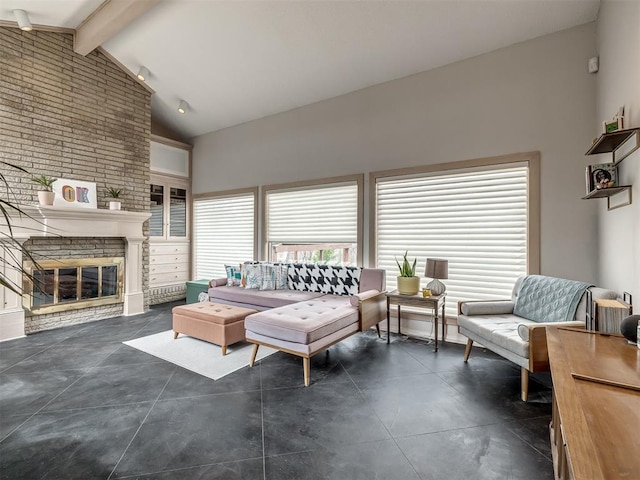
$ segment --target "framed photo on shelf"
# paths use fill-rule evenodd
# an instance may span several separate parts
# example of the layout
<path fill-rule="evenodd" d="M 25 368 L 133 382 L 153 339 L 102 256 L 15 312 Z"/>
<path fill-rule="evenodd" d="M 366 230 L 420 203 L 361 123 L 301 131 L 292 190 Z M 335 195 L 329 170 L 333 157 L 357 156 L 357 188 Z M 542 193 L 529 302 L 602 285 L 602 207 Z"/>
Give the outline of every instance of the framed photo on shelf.
<path fill-rule="evenodd" d="M 596 189 L 602 189 L 614 187 L 617 185 L 617 167 L 612 163 L 608 163 L 606 164 L 594 164 L 587 167 L 587 185 L 588 193 Z"/>

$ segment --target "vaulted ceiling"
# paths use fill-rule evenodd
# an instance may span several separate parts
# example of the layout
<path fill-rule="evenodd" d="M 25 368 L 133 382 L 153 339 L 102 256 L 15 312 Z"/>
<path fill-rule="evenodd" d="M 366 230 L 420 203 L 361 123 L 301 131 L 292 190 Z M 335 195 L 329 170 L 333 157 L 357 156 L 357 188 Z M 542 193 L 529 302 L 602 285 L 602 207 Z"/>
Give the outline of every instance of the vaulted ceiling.
<path fill-rule="evenodd" d="M 188 138 L 271 115 L 377 84 L 435 68 L 550 33 L 593 21 L 598 15 L 599 0 L 496 0 L 348 1 L 296 0 L 292 1 L 142 0 L 147 6 L 128 23 L 108 18 L 98 39 L 103 48 L 135 74 L 143 65 L 151 72 L 145 82 L 156 92 L 152 98 L 152 119 Z M 74 29 L 87 25 L 86 18 L 98 8 L 117 10 L 116 2 L 134 3 L 140 0 L 4 0 L 0 6 L 0 20 L 14 22 L 13 9 L 26 9 L 33 24 L 59 26 Z M 176 112 L 180 99 L 188 103 L 186 115 Z M 99 10 L 91 21 L 99 24 Z"/>

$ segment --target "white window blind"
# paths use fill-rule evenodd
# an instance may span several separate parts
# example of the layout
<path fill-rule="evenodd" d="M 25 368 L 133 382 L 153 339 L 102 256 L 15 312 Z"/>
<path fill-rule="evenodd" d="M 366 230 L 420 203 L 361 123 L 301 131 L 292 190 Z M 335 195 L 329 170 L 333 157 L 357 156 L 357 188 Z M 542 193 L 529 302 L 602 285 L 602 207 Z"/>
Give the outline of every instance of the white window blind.
<path fill-rule="evenodd" d="M 395 289 L 398 270 L 394 257 L 401 258 L 406 250 L 410 259 L 418 258 L 416 276 L 424 277 L 426 258 L 441 258 L 449 260 L 449 278 L 443 281 L 447 287 L 447 315 L 456 315 L 457 300 L 509 298 L 516 278 L 527 273 L 527 250 L 528 170 L 526 166 L 503 168 L 493 166 L 462 173 L 443 172 L 408 178 L 378 178 L 376 182 L 376 230 L 377 266 L 387 270 L 387 290 Z M 432 279 L 422 278 L 421 285 L 425 285 Z"/>
<path fill-rule="evenodd" d="M 358 185 L 354 182 L 348 184 L 317 186 L 294 190 L 269 191 L 266 195 L 267 221 L 267 241 L 271 243 L 357 243 L 358 203 Z"/>
<path fill-rule="evenodd" d="M 233 196 L 199 199 L 194 202 L 194 236 L 195 278 L 202 279 L 220 278 L 226 275 L 224 264 L 238 264 L 244 261 L 252 260 L 254 256 L 254 228 L 255 202 L 254 193 Z"/>

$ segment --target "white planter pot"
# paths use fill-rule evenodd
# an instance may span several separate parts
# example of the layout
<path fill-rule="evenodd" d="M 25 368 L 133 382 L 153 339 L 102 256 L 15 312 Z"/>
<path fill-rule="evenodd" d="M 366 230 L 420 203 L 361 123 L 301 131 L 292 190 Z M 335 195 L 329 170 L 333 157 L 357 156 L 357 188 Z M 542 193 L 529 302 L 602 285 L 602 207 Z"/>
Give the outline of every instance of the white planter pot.
<path fill-rule="evenodd" d="M 110 201 L 109 204 L 109 209 L 112 210 L 120 210 L 121 208 L 121 202 L 119 201 Z"/>
<path fill-rule="evenodd" d="M 45 206 L 52 206 L 54 202 L 55 196 L 55 192 L 49 191 L 38 191 L 38 196 L 39 204 Z"/>

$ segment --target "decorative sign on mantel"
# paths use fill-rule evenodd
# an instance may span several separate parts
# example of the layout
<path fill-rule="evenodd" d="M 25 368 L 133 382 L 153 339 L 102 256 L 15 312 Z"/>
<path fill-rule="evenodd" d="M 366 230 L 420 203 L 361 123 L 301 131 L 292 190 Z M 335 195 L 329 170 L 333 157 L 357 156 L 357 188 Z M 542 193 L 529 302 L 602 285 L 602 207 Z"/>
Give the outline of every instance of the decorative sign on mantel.
<path fill-rule="evenodd" d="M 97 209 L 97 192 L 96 183 L 92 182 L 64 179 L 57 179 L 53 184 L 53 190 L 55 193 L 54 206 L 63 207 Z"/>

